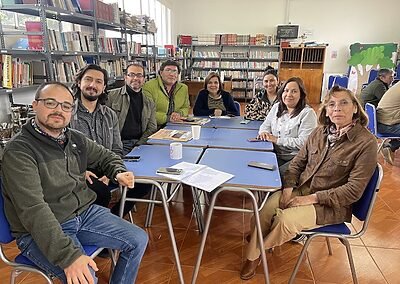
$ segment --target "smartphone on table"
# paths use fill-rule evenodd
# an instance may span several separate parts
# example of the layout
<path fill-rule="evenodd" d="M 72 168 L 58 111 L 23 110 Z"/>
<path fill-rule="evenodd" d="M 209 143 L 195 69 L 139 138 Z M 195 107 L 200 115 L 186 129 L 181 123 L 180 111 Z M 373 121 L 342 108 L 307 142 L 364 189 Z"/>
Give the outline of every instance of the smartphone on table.
<path fill-rule="evenodd" d="M 275 169 L 275 165 L 271 164 L 264 163 L 260 162 L 252 161 L 248 163 L 248 166 L 253 167 L 259 168 L 267 170 L 269 170 L 273 171 Z"/>
<path fill-rule="evenodd" d="M 256 137 L 257 138 L 248 138 L 247 141 L 250 142 L 265 142 L 265 141 Z"/>
<path fill-rule="evenodd" d="M 140 161 L 141 157 L 138 155 L 127 155 L 123 157 L 123 160 L 129 162 L 136 162 Z"/>
<path fill-rule="evenodd" d="M 157 169 L 157 173 L 170 174 L 174 175 L 178 175 L 182 174 L 183 170 L 182 169 L 178 169 L 169 167 L 162 167 Z"/>

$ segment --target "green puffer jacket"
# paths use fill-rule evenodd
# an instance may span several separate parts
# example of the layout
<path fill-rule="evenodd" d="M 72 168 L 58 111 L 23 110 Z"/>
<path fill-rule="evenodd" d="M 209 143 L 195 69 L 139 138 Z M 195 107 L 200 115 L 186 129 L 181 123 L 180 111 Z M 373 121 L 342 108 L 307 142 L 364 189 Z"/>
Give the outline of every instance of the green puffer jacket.
<path fill-rule="evenodd" d="M 46 258 L 53 264 L 63 268 L 67 267 L 79 257 L 82 253 L 71 238 L 62 231 L 60 224 L 84 212 L 96 200 L 96 194 L 86 186 L 85 174 L 86 168 L 99 168 L 109 179 L 114 179 L 117 173 L 126 170 L 122 160 L 117 155 L 87 138 L 80 132 L 70 129 L 66 133 L 68 141 L 64 149 L 56 142 L 39 133 L 34 129 L 29 120 L 23 127 L 21 132 L 14 137 L 7 145 L 4 151 L 2 173 L 4 205 L 5 213 L 10 225 L 14 237 L 30 234 Z"/>
<path fill-rule="evenodd" d="M 167 115 L 169 103 L 169 97 L 163 85 L 162 80 L 159 75 L 158 77 L 149 81 L 144 84 L 143 89 L 143 93 L 148 96 L 152 98 L 155 104 L 156 108 L 156 118 L 158 127 L 162 126 L 168 122 L 169 118 Z M 188 88 L 185 84 L 177 82 L 176 85 L 173 96 L 174 96 L 174 112 L 180 113 L 182 117 L 183 116 L 187 116 L 189 111 L 190 104 L 189 101 Z"/>

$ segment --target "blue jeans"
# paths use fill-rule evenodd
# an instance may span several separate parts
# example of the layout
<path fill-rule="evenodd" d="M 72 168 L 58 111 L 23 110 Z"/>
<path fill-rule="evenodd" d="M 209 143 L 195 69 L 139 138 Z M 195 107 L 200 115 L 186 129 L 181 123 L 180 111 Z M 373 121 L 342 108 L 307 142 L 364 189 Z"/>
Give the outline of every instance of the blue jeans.
<path fill-rule="evenodd" d="M 111 283 L 119 284 L 134 283 L 137 275 L 139 266 L 148 242 L 148 235 L 140 228 L 115 215 L 111 214 L 109 209 L 96 205 L 91 205 L 88 209 L 81 214 L 61 224 L 62 229 L 64 233 L 72 238 L 75 244 L 83 250 L 81 245 L 94 245 L 101 247 L 119 250 L 120 252 L 119 257 L 111 278 Z M 17 239 L 17 244 L 23 255 L 29 259 L 48 274 L 60 278 L 64 283 L 68 283 L 63 269 L 50 263 L 40 250 L 30 235 L 25 235 Z M 94 277 L 94 271 L 89 267 Z"/>
<path fill-rule="evenodd" d="M 400 136 L 400 124 L 388 125 L 387 125 L 379 123 L 377 124 L 378 130 L 378 132 L 388 134 L 393 134 L 395 137 L 396 135 Z M 388 143 L 390 147 L 393 152 L 400 148 L 400 140 L 395 139 L 397 140 L 392 140 L 389 142 Z"/>

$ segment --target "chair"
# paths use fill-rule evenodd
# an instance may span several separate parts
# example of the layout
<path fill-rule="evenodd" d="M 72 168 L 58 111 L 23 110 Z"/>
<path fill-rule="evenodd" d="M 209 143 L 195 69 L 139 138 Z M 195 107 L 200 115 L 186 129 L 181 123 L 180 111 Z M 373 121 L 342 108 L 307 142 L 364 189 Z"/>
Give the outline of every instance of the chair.
<path fill-rule="evenodd" d="M 333 86 L 337 85 L 346 88 L 348 87 L 348 78 L 347 76 L 343 76 L 338 75 L 334 76 L 329 76 L 328 83 L 328 90 L 330 90 Z"/>
<path fill-rule="evenodd" d="M 374 105 L 366 102 L 365 106 L 365 110 L 368 116 L 369 121 L 367 127 L 372 134 L 378 139 L 381 139 L 382 141 L 378 148 L 378 154 L 386 141 L 390 139 L 400 139 L 400 136 L 393 136 L 392 134 L 380 133 L 378 131 L 377 126 L 377 122 L 376 109 Z"/>
<path fill-rule="evenodd" d="M 239 116 L 241 112 L 241 106 L 239 102 L 235 101 L 234 102 L 235 105 L 237 112 L 238 110 Z"/>
<path fill-rule="evenodd" d="M 49 284 L 53 283 L 51 277 L 41 270 L 33 263 L 27 258 L 21 254 L 17 255 L 14 260 L 10 260 L 5 254 L 3 250 L 3 245 L 11 243 L 14 239 L 11 233 L 10 227 L 5 215 L 4 208 L 4 203 L 3 196 L 1 192 L 2 183 L 0 177 L 0 259 L 7 265 L 11 267 L 11 272 L 10 283 L 14 284 L 18 275 L 22 272 L 31 272 L 36 273 L 42 276 Z M 85 245 L 83 246 L 85 253 L 93 258 L 99 254 L 103 248 L 98 248 L 97 246 L 89 245 Z"/>
<path fill-rule="evenodd" d="M 350 245 L 348 239 L 352 239 L 361 237 L 367 229 L 370 218 L 383 175 L 383 168 L 378 164 L 368 184 L 367 185 L 363 194 L 359 200 L 353 204 L 352 209 L 353 216 L 355 216 L 358 220 L 363 221 L 363 225 L 360 230 L 352 233 L 349 227 L 344 223 L 332 225 L 329 225 L 314 229 L 300 232 L 305 235 L 307 239 L 305 243 L 292 273 L 289 283 L 294 283 L 294 280 L 303 258 L 312 240 L 317 237 L 326 237 L 328 247 L 329 255 L 333 255 L 329 241 L 329 238 L 337 238 L 345 245 L 354 283 L 358 283 L 355 269 Z"/>

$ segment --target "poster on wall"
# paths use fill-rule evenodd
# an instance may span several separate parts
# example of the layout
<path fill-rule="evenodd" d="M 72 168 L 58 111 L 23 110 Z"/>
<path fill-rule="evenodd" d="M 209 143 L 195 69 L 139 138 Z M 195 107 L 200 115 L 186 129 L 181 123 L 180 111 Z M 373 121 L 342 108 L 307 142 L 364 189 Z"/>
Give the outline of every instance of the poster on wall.
<path fill-rule="evenodd" d="M 395 65 L 397 54 L 397 44 L 394 43 L 368 44 L 355 43 L 350 46 L 350 58 L 347 62 L 350 66 L 348 88 L 357 95 L 360 94 L 363 84 L 368 83 L 369 74 L 372 69 L 376 70 L 382 68 L 387 68 L 391 69 L 395 67 Z"/>

